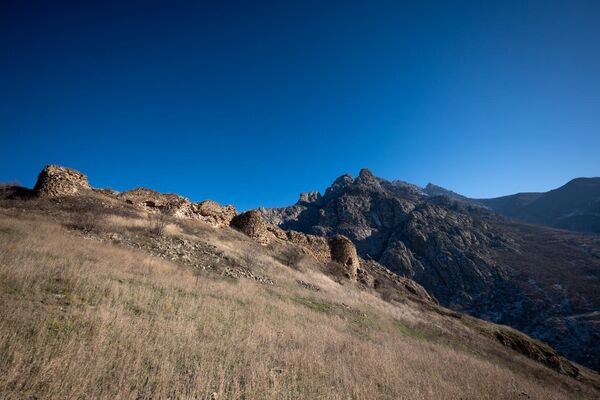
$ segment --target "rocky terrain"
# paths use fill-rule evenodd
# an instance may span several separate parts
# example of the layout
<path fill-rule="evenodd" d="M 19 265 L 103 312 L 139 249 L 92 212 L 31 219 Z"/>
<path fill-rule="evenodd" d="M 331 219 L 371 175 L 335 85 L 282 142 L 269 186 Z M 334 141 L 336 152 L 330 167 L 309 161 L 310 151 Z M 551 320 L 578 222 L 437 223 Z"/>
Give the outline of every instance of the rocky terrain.
<path fill-rule="evenodd" d="M 266 220 L 281 227 L 321 236 L 344 235 L 354 242 L 360 256 L 377 261 L 399 275 L 417 281 L 443 305 L 487 320 L 512 326 L 548 343 L 570 358 L 600 370 L 600 237 L 580 234 L 523 224 L 503 218 L 487 207 L 433 185 L 423 190 L 401 181 L 387 181 L 376 177 L 364 168 L 356 178 L 344 175 L 335 180 L 322 196 L 318 194 L 302 195 L 298 203 L 289 207 L 261 210 Z"/>
<path fill-rule="evenodd" d="M 210 200 L 194 203 L 183 197 L 142 188 L 124 192 L 92 188 L 85 175 L 66 167 L 46 166 L 33 189 L 4 185 L 0 194 L 0 297 L 4 308 L 0 320 L 0 396 L 17 397 L 179 397 L 197 393 L 195 398 L 275 398 L 338 397 L 415 398 L 594 398 L 600 386 L 600 375 L 560 355 L 551 347 L 516 330 L 476 319 L 444 307 L 518 327 L 555 346 L 564 355 L 593 367 L 597 359 L 596 265 L 589 257 L 599 258 L 597 237 L 580 243 L 580 236 L 548 230 L 540 240 L 538 228 L 506 221 L 483 207 L 423 193 L 418 187 L 401 181 L 385 182 L 364 169 L 356 179 L 344 174 L 324 194 L 304 193 L 297 204 L 287 209 L 252 210 L 238 214 L 232 206 L 222 206 Z M 452 363 L 471 365 L 489 376 L 485 384 L 458 370 L 432 386 L 432 377 L 453 372 Z M 111 355 L 114 348 L 138 347 L 134 354 L 144 354 L 144 360 Z M 68 371 L 87 370 L 84 374 L 57 372 L 71 383 L 57 386 L 52 371 L 62 371 L 59 365 L 71 365 Z M 340 359 L 333 373 L 331 361 L 311 359 L 322 352 Z M 105 353 L 96 363 L 83 363 L 90 351 Z M 106 385 L 106 379 L 130 382 L 124 386 Z M 200 329 L 201 336 L 192 340 L 188 335 Z M 570 256 L 567 268 L 558 258 Z M 279 350 L 263 347 L 276 342 Z"/>
<path fill-rule="evenodd" d="M 112 190 L 91 188 L 87 176 L 73 169 L 49 164 L 40 173 L 32 191 L 21 187 L 4 187 L 3 196 L 8 200 L 31 199 L 44 199 L 61 206 L 62 210 L 80 213 L 76 224 L 91 232 L 91 225 L 97 224 L 98 215 L 103 209 L 128 215 L 146 212 L 153 218 L 154 229 L 165 229 L 155 225 L 166 224 L 165 216 L 184 221 L 200 221 L 216 228 L 231 227 L 243 233 L 261 245 L 292 246 L 287 255 L 288 260 L 308 256 L 321 263 L 326 264 L 329 272 L 360 284 L 367 288 L 385 290 L 388 295 L 390 291 L 424 301 L 434 302 L 425 289 L 412 280 L 397 276 L 373 260 L 366 261 L 359 258 L 354 244 L 346 237 L 339 235 L 329 238 L 291 230 L 284 230 L 266 221 L 260 211 L 252 210 L 238 214 L 232 205 L 223 206 L 211 200 L 194 203 L 176 194 L 163 194 L 147 188 L 139 188 L 118 193 Z M 187 264 L 196 270 L 213 270 L 227 276 L 251 278 L 260 282 L 271 282 L 268 278 L 255 275 L 245 266 L 229 262 L 228 258 L 222 254 L 212 254 L 212 261 L 202 263 L 197 256 L 205 260 L 209 252 L 204 248 L 200 248 L 183 239 L 174 242 L 155 238 L 140 242 L 118 233 L 99 235 L 101 239 L 145 250 L 152 254 Z M 56 212 L 57 208 L 51 206 L 52 211 Z"/>

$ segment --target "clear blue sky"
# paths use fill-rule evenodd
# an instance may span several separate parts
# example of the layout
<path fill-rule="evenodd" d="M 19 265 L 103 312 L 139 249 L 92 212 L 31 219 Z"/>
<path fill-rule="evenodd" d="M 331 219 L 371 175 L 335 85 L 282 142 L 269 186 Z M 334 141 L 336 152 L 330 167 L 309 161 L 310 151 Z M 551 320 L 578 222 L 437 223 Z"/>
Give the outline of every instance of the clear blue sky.
<path fill-rule="evenodd" d="M 209 198 L 244 209 L 260 206 L 280 206 L 295 202 L 300 191 L 322 190 L 336 177 L 346 172 L 356 175 L 361 167 L 369 167 L 376 175 L 423 185 L 430 181 L 472 197 L 483 197 L 554 188 L 577 176 L 600 176 L 600 2 L 596 1 L 439 1 L 390 1 L 156 2 L 14 1 L 0 3 L 0 180 L 32 185 L 39 170 L 48 162 L 71 166 L 89 175 L 92 185 L 120 190 L 141 186 L 184 195 L 194 200 Z"/>

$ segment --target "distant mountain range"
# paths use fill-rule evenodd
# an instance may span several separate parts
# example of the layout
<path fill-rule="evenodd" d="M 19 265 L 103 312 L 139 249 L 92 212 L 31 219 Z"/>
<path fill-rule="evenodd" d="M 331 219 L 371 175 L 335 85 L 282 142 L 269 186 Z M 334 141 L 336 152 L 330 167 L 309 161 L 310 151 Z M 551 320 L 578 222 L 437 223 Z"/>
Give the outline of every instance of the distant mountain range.
<path fill-rule="evenodd" d="M 344 235 L 353 240 L 361 257 L 374 259 L 398 274 L 414 280 L 425 287 L 443 305 L 495 322 L 512 326 L 549 343 L 566 356 L 600 370 L 600 236 L 555 229 L 530 223 L 587 232 L 600 232 L 600 178 L 582 178 L 573 180 L 561 188 L 545 193 L 525 193 L 494 199 L 472 199 L 431 184 L 423 188 L 401 181 L 388 181 L 375 176 L 364 168 L 357 177 L 342 175 L 323 193 L 304 193 L 296 204 L 282 208 L 261 210 L 266 220 L 283 228 L 323 236 Z"/>
<path fill-rule="evenodd" d="M 531 223 L 546 225 L 557 228 L 586 232 L 600 232 L 600 177 L 593 178 L 577 178 L 558 188 L 547 192 L 537 193 L 519 193 L 512 195 L 489 199 L 480 199 L 476 201 L 505 216 Z"/>
<path fill-rule="evenodd" d="M 424 193 L 430 196 L 443 196 L 477 205 L 483 205 L 506 217 L 534 224 L 545 225 L 556 228 L 582 232 L 591 232 L 600 233 L 600 176 L 591 178 L 577 178 L 558 188 L 547 192 L 527 192 L 487 199 L 477 199 L 469 198 L 447 189 L 430 183 L 423 189 Z"/>

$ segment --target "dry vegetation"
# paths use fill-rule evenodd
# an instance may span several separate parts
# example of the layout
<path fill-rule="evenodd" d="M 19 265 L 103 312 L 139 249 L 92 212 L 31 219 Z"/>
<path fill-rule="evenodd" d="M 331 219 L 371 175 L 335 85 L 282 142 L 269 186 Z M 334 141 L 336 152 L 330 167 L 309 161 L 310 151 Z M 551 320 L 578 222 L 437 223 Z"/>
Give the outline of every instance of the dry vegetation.
<path fill-rule="evenodd" d="M 277 284 L 268 286 L 245 279 L 194 278 L 192 269 L 138 251 L 100 242 L 46 218 L 5 213 L 0 214 L 0 398 L 105 398 L 334 399 L 548 399 L 597 398 L 598 392 L 488 341 L 454 318 L 427 311 L 412 303 L 387 304 L 376 295 L 338 284 L 313 268 L 289 268 L 237 232 L 198 227 L 162 230 L 162 234 L 178 234 L 218 244 L 239 258 L 252 253 L 252 264 L 270 275 Z M 140 229 L 139 219 L 107 218 L 105 223 L 121 230 Z M 299 278 L 319 287 L 318 293 L 298 286 Z M 281 255 L 285 264 L 301 262 L 294 253 Z"/>

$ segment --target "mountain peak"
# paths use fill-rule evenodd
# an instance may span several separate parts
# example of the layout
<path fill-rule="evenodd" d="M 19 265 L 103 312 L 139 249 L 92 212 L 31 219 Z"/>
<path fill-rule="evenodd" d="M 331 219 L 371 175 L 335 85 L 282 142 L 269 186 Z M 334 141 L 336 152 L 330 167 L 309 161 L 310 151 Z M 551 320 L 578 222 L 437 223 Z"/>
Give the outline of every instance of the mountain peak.
<path fill-rule="evenodd" d="M 357 183 L 374 186 L 372 185 L 378 186 L 380 185 L 380 181 L 369 169 L 365 168 L 364 168 L 360 170 L 359 175 L 355 181 Z"/>
<path fill-rule="evenodd" d="M 359 173 L 359 177 L 366 178 L 373 178 L 375 177 L 371 171 L 367 168 L 362 168 Z"/>
<path fill-rule="evenodd" d="M 352 184 L 354 180 L 353 180 L 352 176 L 348 174 L 344 174 L 335 179 L 336 180 L 332 183 L 330 187 L 326 189 L 325 195 L 330 195 L 334 193 L 336 193 Z"/>
<path fill-rule="evenodd" d="M 423 190 L 427 195 L 432 196 L 445 196 L 453 199 L 460 200 L 469 200 L 465 197 L 455 192 L 440 186 L 432 183 L 428 183 Z"/>

